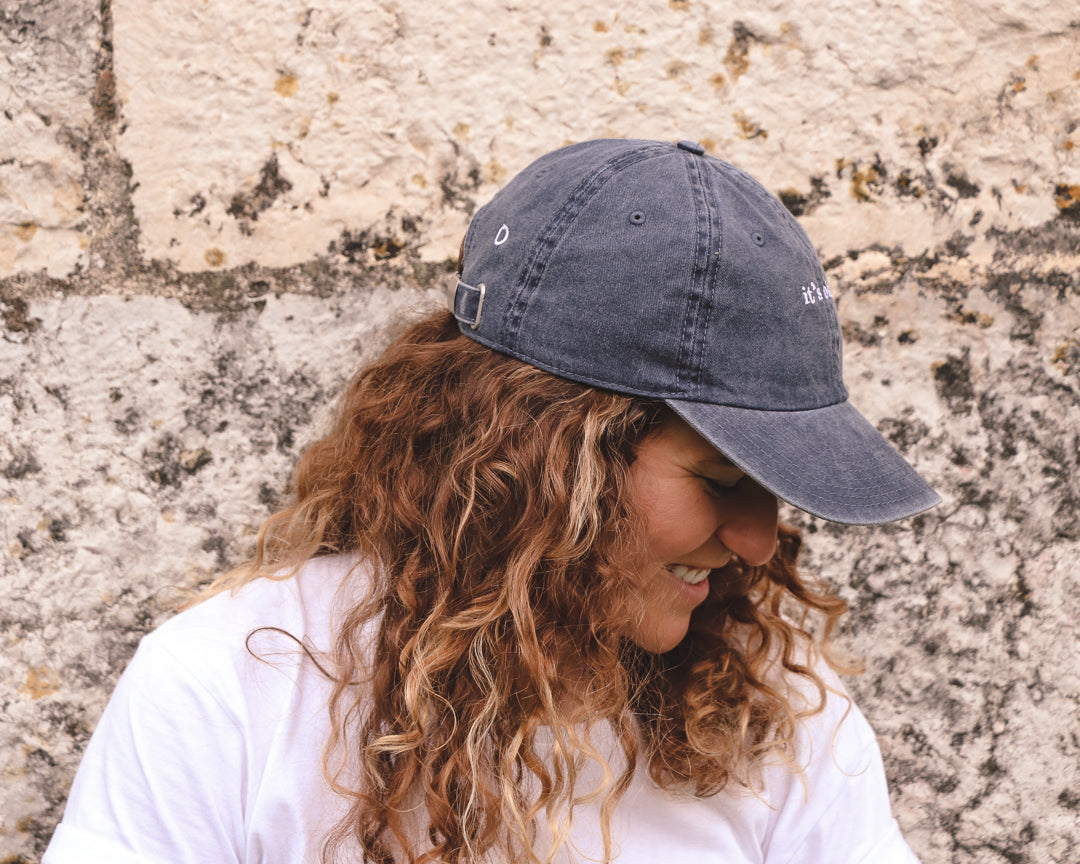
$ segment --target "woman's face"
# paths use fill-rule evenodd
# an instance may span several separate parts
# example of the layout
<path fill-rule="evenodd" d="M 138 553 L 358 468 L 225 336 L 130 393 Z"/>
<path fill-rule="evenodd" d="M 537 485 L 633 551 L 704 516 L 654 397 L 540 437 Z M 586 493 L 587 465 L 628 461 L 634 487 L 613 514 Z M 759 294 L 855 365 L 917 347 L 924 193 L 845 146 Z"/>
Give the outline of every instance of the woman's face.
<path fill-rule="evenodd" d="M 674 648 L 686 635 L 692 610 L 708 597 L 710 572 L 725 565 L 735 556 L 748 565 L 762 565 L 773 556 L 777 539 L 777 499 L 726 459 L 685 422 L 673 415 L 659 430 L 640 445 L 630 471 L 632 496 L 645 522 L 645 547 L 634 561 L 636 601 L 625 633 L 642 648 L 657 654 Z"/>

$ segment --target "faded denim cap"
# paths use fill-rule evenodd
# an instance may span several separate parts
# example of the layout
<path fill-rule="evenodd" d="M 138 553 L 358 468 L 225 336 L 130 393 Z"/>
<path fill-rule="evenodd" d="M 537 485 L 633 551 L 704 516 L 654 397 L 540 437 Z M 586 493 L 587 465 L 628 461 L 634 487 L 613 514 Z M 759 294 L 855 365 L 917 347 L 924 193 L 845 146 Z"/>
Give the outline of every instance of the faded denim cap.
<path fill-rule="evenodd" d="M 604 139 L 564 147 L 534 161 L 474 215 L 465 240 L 462 275 L 447 297 L 463 333 L 487 346 L 562 377 L 623 393 L 661 399 L 736 465 L 780 498 L 823 519 L 858 524 L 887 522 L 920 513 L 941 500 L 873 426 L 852 407 L 842 380 L 841 331 L 829 285 L 809 238 L 779 200 L 746 173 L 709 155 L 697 143 Z"/>

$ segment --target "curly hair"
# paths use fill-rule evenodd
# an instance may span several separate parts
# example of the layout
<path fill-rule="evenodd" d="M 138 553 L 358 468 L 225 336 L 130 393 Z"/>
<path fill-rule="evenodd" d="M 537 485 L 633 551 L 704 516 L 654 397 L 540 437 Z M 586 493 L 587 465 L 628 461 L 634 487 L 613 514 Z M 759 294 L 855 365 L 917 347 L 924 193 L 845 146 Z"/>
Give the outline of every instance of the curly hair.
<path fill-rule="evenodd" d="M 331 735 L 323 761 L 327 779 L 349 808 L 324 845 L 324 857 L 335 861 L 355 841 L 368 862 L 476 862 L 493 852 L 506 861 L 551 861 L 568 834 L 572 808 L 585 798 L 599 800 L 605 860 L 611 857 L 610 817 L 642 757 L 656 783 L 713 795 L 771 753 L 791 761 L 796 721 L 824 707 L 826 685 L 806 663 L 806 612 L 825 617 L 825 639 L 847 605 L 796 575 L 799 534 L 782 525 L 777 554 L 762 568 L 730 563 L 711 579 L 710 597 L 694 612 L 687 637 L 670 653 L 653 656 L 624 638 L 629 578 L 625 553 L 643 538 L 643 521 L 632 505 L 629 478 L 637 447 L 669 417 L 662 402 L 609 392 L 559 378 L 465 338 L 449 313 L 437 313 L 414 324 L 347 385 L 331 432 L 306 450 L 296 470 L 294 501 L 263 525 L 254 562 L 220 584 L 233 587 L 258 576 L 286 576 L 314 556 L 353 552 L 371 573 L 366 601 L 348 612 L 331 648 Z M 777 665 L 809 681 L 820 697 L 816 705 L 793 707 L 771 672 Z M 612 769 L 586 730 L 606 723 L 625 759 Z M 591 760 L 604 771 L 602 788 L 582 794 L 582 765 Z M 546 819 L 553 839 L 546 854 L 534 849 L 540 819 Z M 805 613 L 793 620 L 780 609 L 793 603 Z"/>

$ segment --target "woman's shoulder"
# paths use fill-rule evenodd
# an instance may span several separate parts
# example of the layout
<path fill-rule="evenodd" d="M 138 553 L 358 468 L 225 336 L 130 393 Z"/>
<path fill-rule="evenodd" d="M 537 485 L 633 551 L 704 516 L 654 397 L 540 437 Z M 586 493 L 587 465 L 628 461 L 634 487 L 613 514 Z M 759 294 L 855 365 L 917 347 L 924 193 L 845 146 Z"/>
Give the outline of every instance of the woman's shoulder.
<path fill-rule="evenodd" d="M 144 638 L 128 670 L 128 676 L 148 676 L 153 679 L 170 667 L 184 671 L 189 679 L 207 691 L 207 695 L 235 702 L 238 697 L 263 694 L 280 687 L 295 687 L 304 677 L 325 677 L 319 667 L 326 668 L 321 659 L 332 649 L 334 618 L 341 592 L 366 581 L 363 568 L 353 556 L 335 556 L 312 559 L 287 578 L 258 578 L 232 591 L 221 592 L 177 614 Z"/>
<path fill-rule="evenodd" d="M 836 861 L 874 861 L 909 864 L 916 861 L 892 817 L 884 768 L 876 735 L 837 674 L 814 647 L 805 654 L 804 663 L 817 679 L 785 669 L 783 678 L 787 685 L 791 707 L 799 715 L 794 738 L 794 764 L 766 766 L 763 798 L 771 808 L 764 845 L 771 850 L 768 859 L 797 862 Z"/>
<path fill-rule="evenodd" d="M 189 863 L 230 860 L 263 860 L 261 849 L 273 848 L 276 861 L 301 861 L 334 804 L 322 778 L 319 757 L 329 730 L 325 703 L 333 685 L 319 656 L 328 647 L 336 596 L 355 569 L 355 559 L 327 558 L 310 561 L 289 579 L 257 579 L 233 593 L 220 594 L 182 612 L 145 637 L 120 680 L 92 738 L 72 789 L 64 819 L 46 857 L 47 861 L 164 860 Z"/>
<path fill-rule="evenodd" d="M 364 581 L 363 566 L 354 555 L 313 558 L 305 563 L 293 574 L 257 578 L 237 588 L 220 592 L 178 613 L 144 638 L 143 643 L 170 646 L 187 643 L 215 648 L 235 643 L 237 639 L 246 640 L 251 633 L 261 630 L 279 630 L 324 646 L 330 635 L 336 597 L 358 579 Z"/>

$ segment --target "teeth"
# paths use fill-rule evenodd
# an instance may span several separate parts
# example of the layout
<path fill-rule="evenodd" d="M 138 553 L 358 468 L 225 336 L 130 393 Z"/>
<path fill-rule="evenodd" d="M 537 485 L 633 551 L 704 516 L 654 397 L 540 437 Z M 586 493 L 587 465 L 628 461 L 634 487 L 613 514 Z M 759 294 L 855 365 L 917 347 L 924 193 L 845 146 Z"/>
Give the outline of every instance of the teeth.
<path fill-rule="evenodd" d="M 670 572 L 677 578 L 686 583 L 693 585 L 698 584 L 706 578 L 711 571 L 709 568 L 701 569 L 695 569 L 689 568 L 683 565 L 674 565 L 669 568 Z"/>

